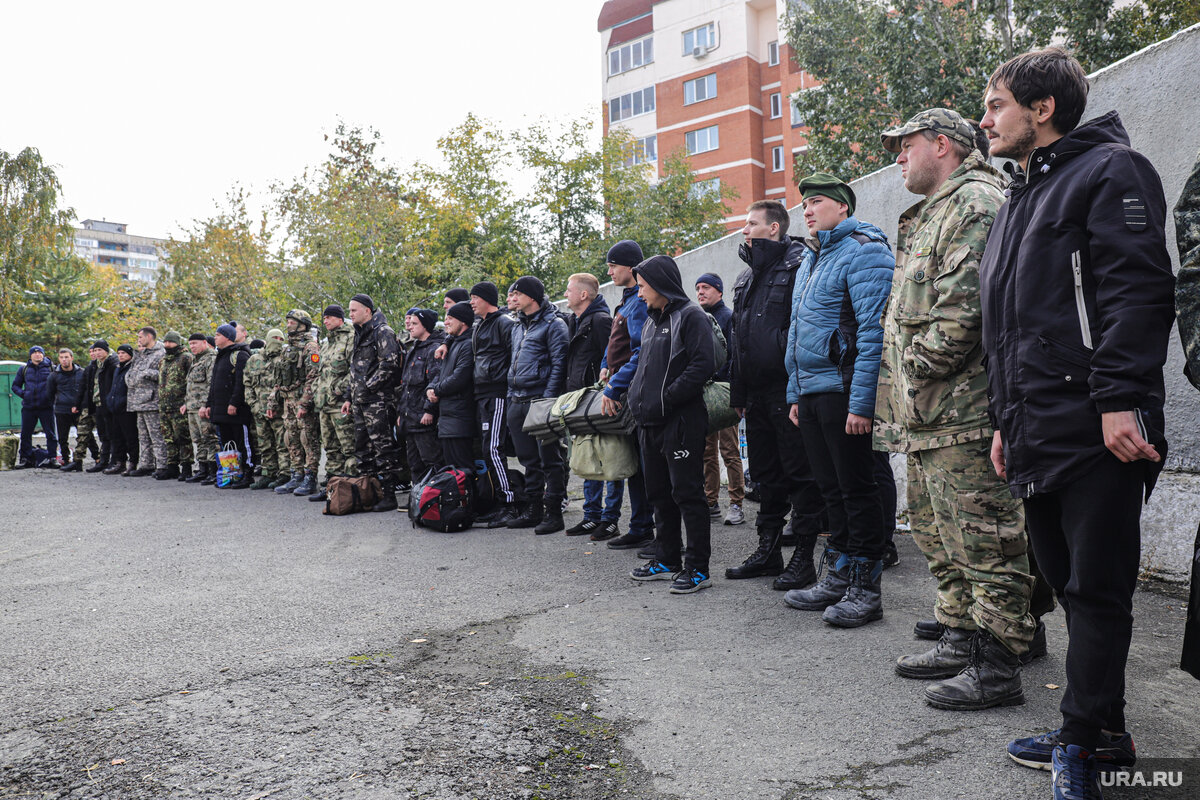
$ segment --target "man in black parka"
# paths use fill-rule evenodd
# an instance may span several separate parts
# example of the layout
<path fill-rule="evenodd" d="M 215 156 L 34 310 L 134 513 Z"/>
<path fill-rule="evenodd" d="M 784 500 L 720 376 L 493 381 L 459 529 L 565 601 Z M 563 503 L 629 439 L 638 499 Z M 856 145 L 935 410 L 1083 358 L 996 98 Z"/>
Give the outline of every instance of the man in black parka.
<path fill-rule="evenodd" d="M 475 474 L 475 461 L 472 443 L 476 430 L 476 411 L 473 387 L 473 374 L 474 370 L 471 329 L 476 318 L 468 301 L 454 303 L 447 311 L 445 322 L 445 355 L 438 373 L 430 382 L 426 391 L 427 399 L 438 407 L 437 433 L 441 447 L 441 464 L 458 467 L 470 474 Z"/>

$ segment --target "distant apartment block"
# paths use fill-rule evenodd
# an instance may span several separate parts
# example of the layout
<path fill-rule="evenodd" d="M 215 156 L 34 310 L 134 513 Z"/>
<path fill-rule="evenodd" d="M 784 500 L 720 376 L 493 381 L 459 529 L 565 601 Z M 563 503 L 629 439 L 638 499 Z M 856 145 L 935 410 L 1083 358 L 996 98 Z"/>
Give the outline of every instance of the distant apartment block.
<path fill-rule="evenodd" d="M 75 228 L 75 251 L 91 263 L 109 265 L 126 279 L 141 281 L 152 285 L 157 281 L 159 267 L 166 265 L 165 239 L 128 234 L 126 223 L 87 219 L 82 222 L 82 227 Z"/>
<path fill-rule="evenodd" d="M 603 55 L 605 131 L 620 125 L 637 139 L 636 159 L 655 162 L 681 147 L 687 150 L 700 192 L 731 184 L 740 197 L 729 205 L 726 225 L 732 230 L 742 226 L 745 206 L 757 199 L 777 199 L 792 207 L 801 201 L 791 173 L 795 155 L 807 149 L 806 126 L 789 100 L 795 93 L 817 87 L 818 82 L 796 66 L 780 26 L 789 0 L 608 0 L 602 7 L 598 22 Z"/>

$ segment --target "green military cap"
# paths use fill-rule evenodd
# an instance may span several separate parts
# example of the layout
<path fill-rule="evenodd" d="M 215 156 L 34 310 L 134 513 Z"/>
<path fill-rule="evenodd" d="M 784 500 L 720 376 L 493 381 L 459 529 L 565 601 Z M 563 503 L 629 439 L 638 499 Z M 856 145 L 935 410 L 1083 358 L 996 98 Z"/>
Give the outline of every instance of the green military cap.
<path fill-rule="evenodd" d="M 163 341 L 166 342 L 170 342 L 178 345 L 182 343 L 183 340 L 181 334 L 173 330 L 166 332 Z"/>
<path fill-rule="evenodd" d="M 799 187 L 802 197 L 806 199 L 811 196 L 817 195 L 824 196 L 847 205 L 849 215 L 854 215 L 856 197 L 851 187 L 831 174 L 818 172 L 800 180 Z"/>
<path fill-rule="evenodd" d="M 944 108 L 934 108 L 919 112 L 902 126 L 890 129 L 881 134 L 881 141 L 885 149 L 894 153 L 899 152 L 901 140 L 907 135 L 923 130 L 929 130 L 936 134 L 942 134 L 970 149 L 975 149 L 975 133 L 973 127 L 957 112 Z"/>

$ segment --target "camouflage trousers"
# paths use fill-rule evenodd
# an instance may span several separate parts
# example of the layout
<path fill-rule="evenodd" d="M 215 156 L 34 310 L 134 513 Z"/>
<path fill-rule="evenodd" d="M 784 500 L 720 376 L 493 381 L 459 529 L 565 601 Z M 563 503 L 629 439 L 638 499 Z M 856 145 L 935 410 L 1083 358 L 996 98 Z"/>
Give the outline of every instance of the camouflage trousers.
<path fill-rule="evenodd" d="M 160 411 L 160 422 L 166 450 L 166 463 L 171 466 L 192 463 L 193 449 L 190 433 L 188 417 L 182 414 L 176 408 L 169 411 Z"/>
<path fill-rule="evenodd" d="M 303 418 L 297 416 L 301 406 L 298 400 L 284 400 L 284 417 L 286 432 L 286 443 L 292 469 L 302 469 L 315 475 L 319 467 L 321 455 L 319 421 L 315 411 L 307 411 Z"/>
<path fill-rule="evenodd" d="M 100 453 L 97 462 L 107 462 L 110 451 L 110 446 L 107 435 L 107 416 L 103 419 L 96 413 L 85 410 L 80 412 L 77 424 L 76 448 L 74 454 L 74 462 L 82 464 L 86 450 L 91 450 Z"/>
<path fill-rule="evenodd" d="M 924 508 L 910 506 L 912 534 L 939 585 L 934 613 L 940 623 L 965 630 L 985 629 L 1014 653 L 1026 653 L 1035 628 L 1028 608 L 1033 584 L 1027 554 L 1028 546 L 1021 503 L 1012 497 L 1005 483 L 995 473 L 989 458 L 990 438 L 973 442 L 908 453 L 909 500 L 922 493 L 927 498 Z"/>
<path fill-rule="evenodd" d="M 263 414 L 255 414 L 254 418 L 258 448 L 256 455 L 257 465 L 261 467 L 263 476 L 274 477 L 291 472 L 292 464 L 285 441 L 286 437 L 286 424 L 284 418 L 277 416 L 270 420 Z"/>
<path fill-rule="evenodd" d="M 159 411 L 136 411 L 136 417 L 139 445 L 138 469 L 165 469 L 167 465 L 166 445 L 162 430 L 161 417 Z"/>
<path fill-rule="evenodd" d="M 197 412 L 188 412 L 187 419 L 189 431 L 189 439 L 193 443 L 197 462 L 203 464 L 214 464 L 216 452 L 219 450 L 216 429 L 210 420 L 200 418 Z"/>
<path fill-rule="evenodd" d="M 389 402 L 381 401 L 352 406 L 355 434 L 355 453 L 360 475 L 375 474 L 396 484 L 400 479 L 401 451 L 394 434 L 395 411 Z"/>
<path fill-rule="evenodd" d="M 321 411 L 319 416 L 321 437 L 326 456 L 326 476 L 337 475 L 350 476 L 357 475 L 357 462 L 355 456 L 355 431 L 352 417 L 342 415 L 340 409 Z"/>

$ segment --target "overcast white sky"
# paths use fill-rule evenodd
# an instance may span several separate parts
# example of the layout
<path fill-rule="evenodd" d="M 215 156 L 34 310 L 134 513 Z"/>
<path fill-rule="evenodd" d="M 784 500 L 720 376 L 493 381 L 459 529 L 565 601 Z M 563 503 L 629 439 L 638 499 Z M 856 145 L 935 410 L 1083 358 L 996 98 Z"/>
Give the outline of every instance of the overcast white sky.
<path fill-rule="evenodd" d="M 129 223 L 129 233 L 158 236 L 182 233 L 193 219 L 206 217 L 236 182 L 262 196 L 273 181 L 288 180 L 323 160 L 328 148 L 321 135 L 334 129 L 338 119 L 382 132 L 385 157 L 398 165 L 435 157 L 436 139 L 472 112 L 513 129 L 542 117 L 561 119 L 600 114 L 601 62 L 596 21 L 603 0 L 374 0 L 327 2 L 260 0 L 186 2 L 6 2 L 0 15 L 5 29 L 0 53 L 0 149 L 11 153 L 33 145 L 57 171 L 78 218 L 102 218 Z"/>

